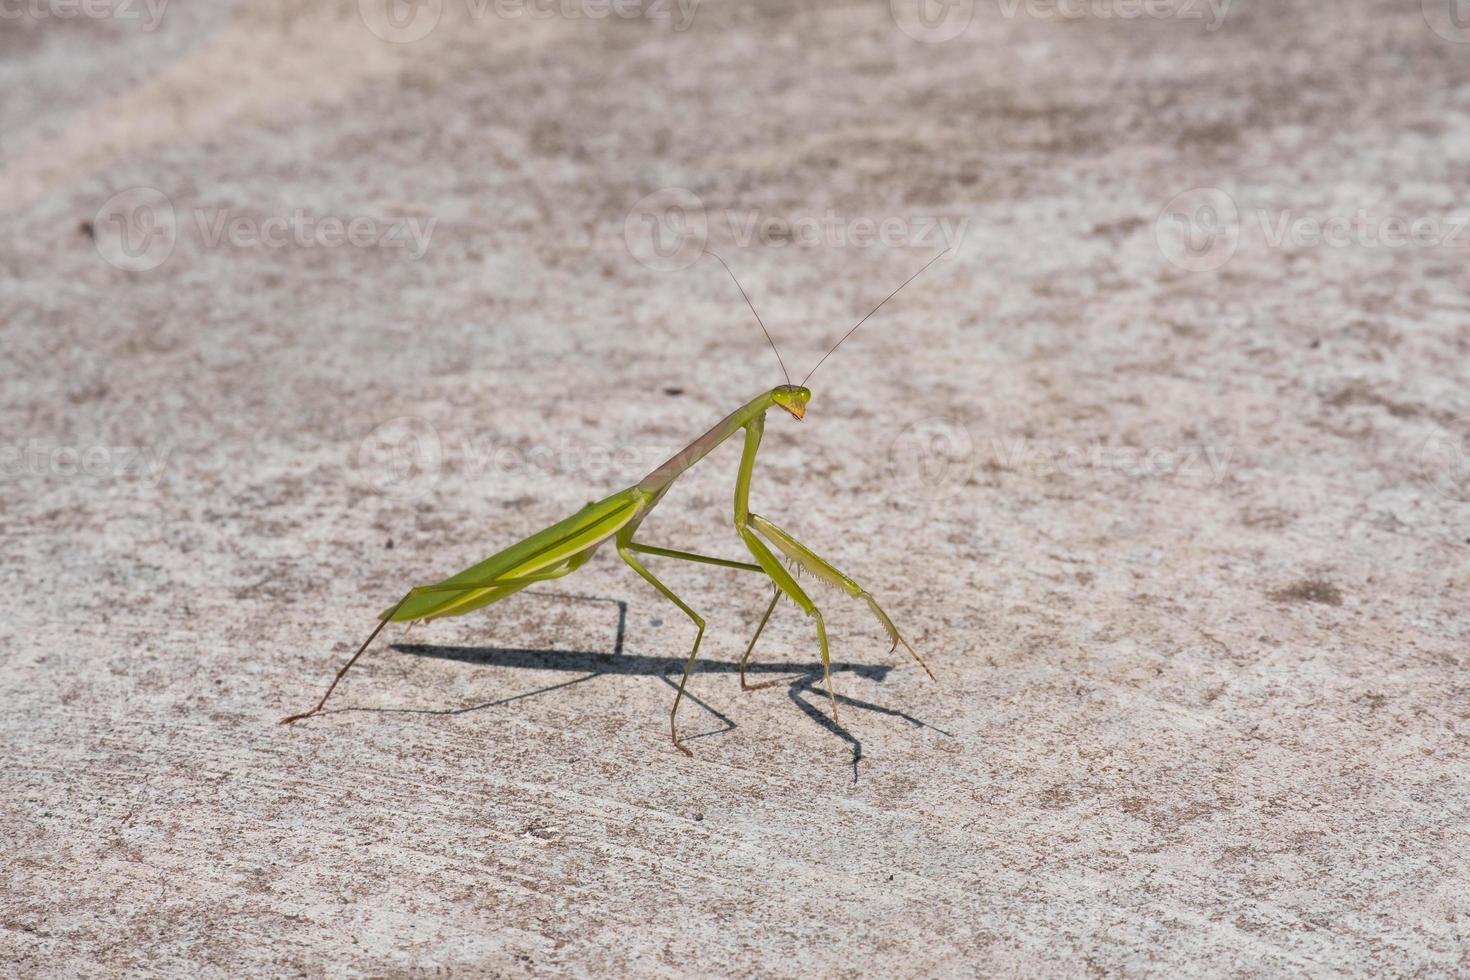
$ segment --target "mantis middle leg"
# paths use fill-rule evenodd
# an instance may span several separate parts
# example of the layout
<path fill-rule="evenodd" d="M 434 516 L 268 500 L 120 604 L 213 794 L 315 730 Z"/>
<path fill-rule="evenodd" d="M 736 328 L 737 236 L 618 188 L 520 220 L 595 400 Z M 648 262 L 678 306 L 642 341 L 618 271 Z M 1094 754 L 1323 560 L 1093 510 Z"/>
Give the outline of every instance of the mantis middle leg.
<path fill-rule="evenodd" d="M 706 626 L 705 620 L 661 581 L 640 561 L 635 553 L 642 553 L 759 572 L 764 570 L 758 565 L 651 546 L 632 541 L 633 527 L 619 534 L 617 545 L 619 554 L 628 565 L 685 613 L 697 627 L 696 635 L 683 672 L 670 715 L 671 738 L 675 746 L 688 757 L 693 753 L 678 741 L 676 718 Z"/>
<path fill-rule="evenodd" d="M 774 686 L 783 682 L 778 679 L 754 684 L 749 684 L 746 679 L 746 666 L 758 640 L 769 620 L 781 596 L 781 589 L 777 586 L 773 591 L 772 598 L 739 662 L 739 676 L 742 689 L 746 691 L 758 690 Z"/>

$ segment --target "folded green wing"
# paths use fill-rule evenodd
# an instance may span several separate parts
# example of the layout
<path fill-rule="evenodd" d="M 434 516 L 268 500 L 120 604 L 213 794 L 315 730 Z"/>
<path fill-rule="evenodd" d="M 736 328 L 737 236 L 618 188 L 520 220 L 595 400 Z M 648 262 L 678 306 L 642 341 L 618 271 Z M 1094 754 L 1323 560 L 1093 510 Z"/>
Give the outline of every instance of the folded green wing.
<path fill-rule="evenodd" d="M 393 621 L 407 621 L 462 614 L 495 602 L 525 587 L 527 576 L 548 576 L 587 556 L 642 511 L 653 495 L 634 487 L 589 505 L 573 515 L 408 598 L 395 610 L 384 610 L 379 618 L 391 617 Z"/>

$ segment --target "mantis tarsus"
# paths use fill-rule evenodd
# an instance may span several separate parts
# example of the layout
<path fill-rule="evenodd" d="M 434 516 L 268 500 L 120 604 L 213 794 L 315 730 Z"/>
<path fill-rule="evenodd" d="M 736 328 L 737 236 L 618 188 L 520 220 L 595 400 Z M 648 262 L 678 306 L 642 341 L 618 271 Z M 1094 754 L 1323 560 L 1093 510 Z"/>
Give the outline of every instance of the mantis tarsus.
<path fill-rule="evenodd" d="M 280 720 L 286 725 L 320 713 L 337 684 L 389 622 L 408 622 L 464 614 L 507 598 L 533 584 L 569 575 L 586 563 L 601 546 L 612 540 L 624 562 L 680 609 L 697 627 L 670 715 L 672 744 L 687 756 L 693 754 L 679 742 L 676 724 L 677 712 L 698 653 L 706 621 L 646 567 L 640 556 L 664 557 L 765 574 L 776 589 L 738 665 L 742 690 L 757 690 L 777 682 L 748 684 L 744 668 L 782 593 L 814 620 L 825 682 L 835 722 L 838 704 L 831 680 L 828 642 L 822 613 L 777 554 L 798 568 L 866 603 L 892 641 L 891 652 L 901 644 L 933 680 L 933 674 L 874 599 L 863 587 L 769 520 L 751 511 L 747 500 L 767 412 L 775 405 L 801 421 L 812 392 L 804 385 L 832 352 L 905 286 L 947 252 L 934 257 L 869 312 L 829 349 L 800 385 L 792 385 L 779 352 L 749 298 L 723 259 L 709 251 L 731 275 L 781 364 L 786 383 L 765 391 L 726 417 L 633 486 L 584 507 L 575 514 L 438 583 L 411 588 L 395 605 L 381 613 L 376 627 L 336 675 L 314 709 Z M 745 434 L 734 497 L 734 527 L 755 561 L 744 562 L 653 546 L 635 540 L 636 531 L 680 476 L 741 429 Z"/>

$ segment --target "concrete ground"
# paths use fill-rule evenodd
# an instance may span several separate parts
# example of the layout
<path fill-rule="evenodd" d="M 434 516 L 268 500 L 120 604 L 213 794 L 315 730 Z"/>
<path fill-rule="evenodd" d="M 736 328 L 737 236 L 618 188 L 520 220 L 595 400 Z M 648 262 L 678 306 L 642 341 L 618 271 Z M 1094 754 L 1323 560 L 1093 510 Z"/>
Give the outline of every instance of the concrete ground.
<path fill-rule="evenodd" d="M 1464 596 L 1470 581 L 1469 34 L 1448 2 L 1015 2 L 517 4 L 513 2 L 88 4 L 27 0 L 0 20 L 0 589 L 1 963 L 7 976 L 190 975 L 1462 975 L 1470 973 L 1470 650 Z M 822 366 L 805 423 L 773 414 L 755 476 L 753 504 L 872 589 L 939 676 L 932 683 L 846 595 L 819 588 L 833 640 L 840 721 L 828 718 L 810 621 L 783 604 L 753 659 L 770 689 L 743 694 L 734 670 L 769 588 L 743 571 L 651 560 L 711 625 L 679 719 L 692 760 L 669 744 L 666 717 L 693 628 L 608 549 L 577 575 L 471 616 L 389 631 L 340 686 L 326 714 L 287 728 L 403 588 L 449 574 L 627 484 L 782 374 L 710 246 L 738 273 L 798 379 L 852 322 L 947 243 L 956 247 Z M 739 449 L 731 442 L 690 473 L 643 528 L 650 542 L 741 558 L 729 507 Z"/>

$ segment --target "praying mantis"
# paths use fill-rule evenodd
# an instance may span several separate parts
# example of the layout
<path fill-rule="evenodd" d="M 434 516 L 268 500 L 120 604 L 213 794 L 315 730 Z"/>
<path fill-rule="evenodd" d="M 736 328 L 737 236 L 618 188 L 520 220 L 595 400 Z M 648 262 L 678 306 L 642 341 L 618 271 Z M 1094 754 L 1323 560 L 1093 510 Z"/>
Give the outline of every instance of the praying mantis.
<path fill-rule="evenodd" d="M 706 628 L 706 620 L 644 565 L 643 555 L 730 568 L 766 576 L 774 587 L 773 596 L 738 664 L 742 690 L 758 690 L 779 682 L 747 683 L 747 662 L 783 593 L 813 620 L 833 719 L 837 721 L 837 700 L 831 678 L 829 645 L 822 613 L 792 572 L 801 570 L 865 603 L 891 640 L 890 654 L 901 644 L 932 680 L 934 674 L 867 590 L 769 519 L 750 510 L 749 495 L 756 456 L 762 440 L 767 412 L 777 406 L 800 422 L 812 395 L 806 384 L 828 357 L 890 299 L 948 252 L 948 248 L 929 261 L 874 307 L 825 353 L 800 384 L 792 384 L 778 348 L 737 278 L 722 258 L 706 249 L 727 271 L 750 308 L 780 364 L 785 382 L 751 399 L 632 486 L 607 497 L 438 583 L 413 587 L 379 616 L 378 624 L 333 679 L 313 709 L 281 719 L 280 724 L 291 724 L 321 712 L 339 682 L 389 622 L 411 622 L 465 614 L 503 600 L 534 584 L 561 578 L 581 568 L 605 544 L 612 540 L 621 559 L 692 621 L 697 630 L 670 713 L 670 734 L 674 746 L 688 757 L 693 753 L 678 738 L 677 716 Z M 739 561 L 650 545 L 635 539 L 638 529 L 676 481 L 714 449 L 743 429 L 745 439 L 734 490 L 734 528 L 755 562 Z"/>

